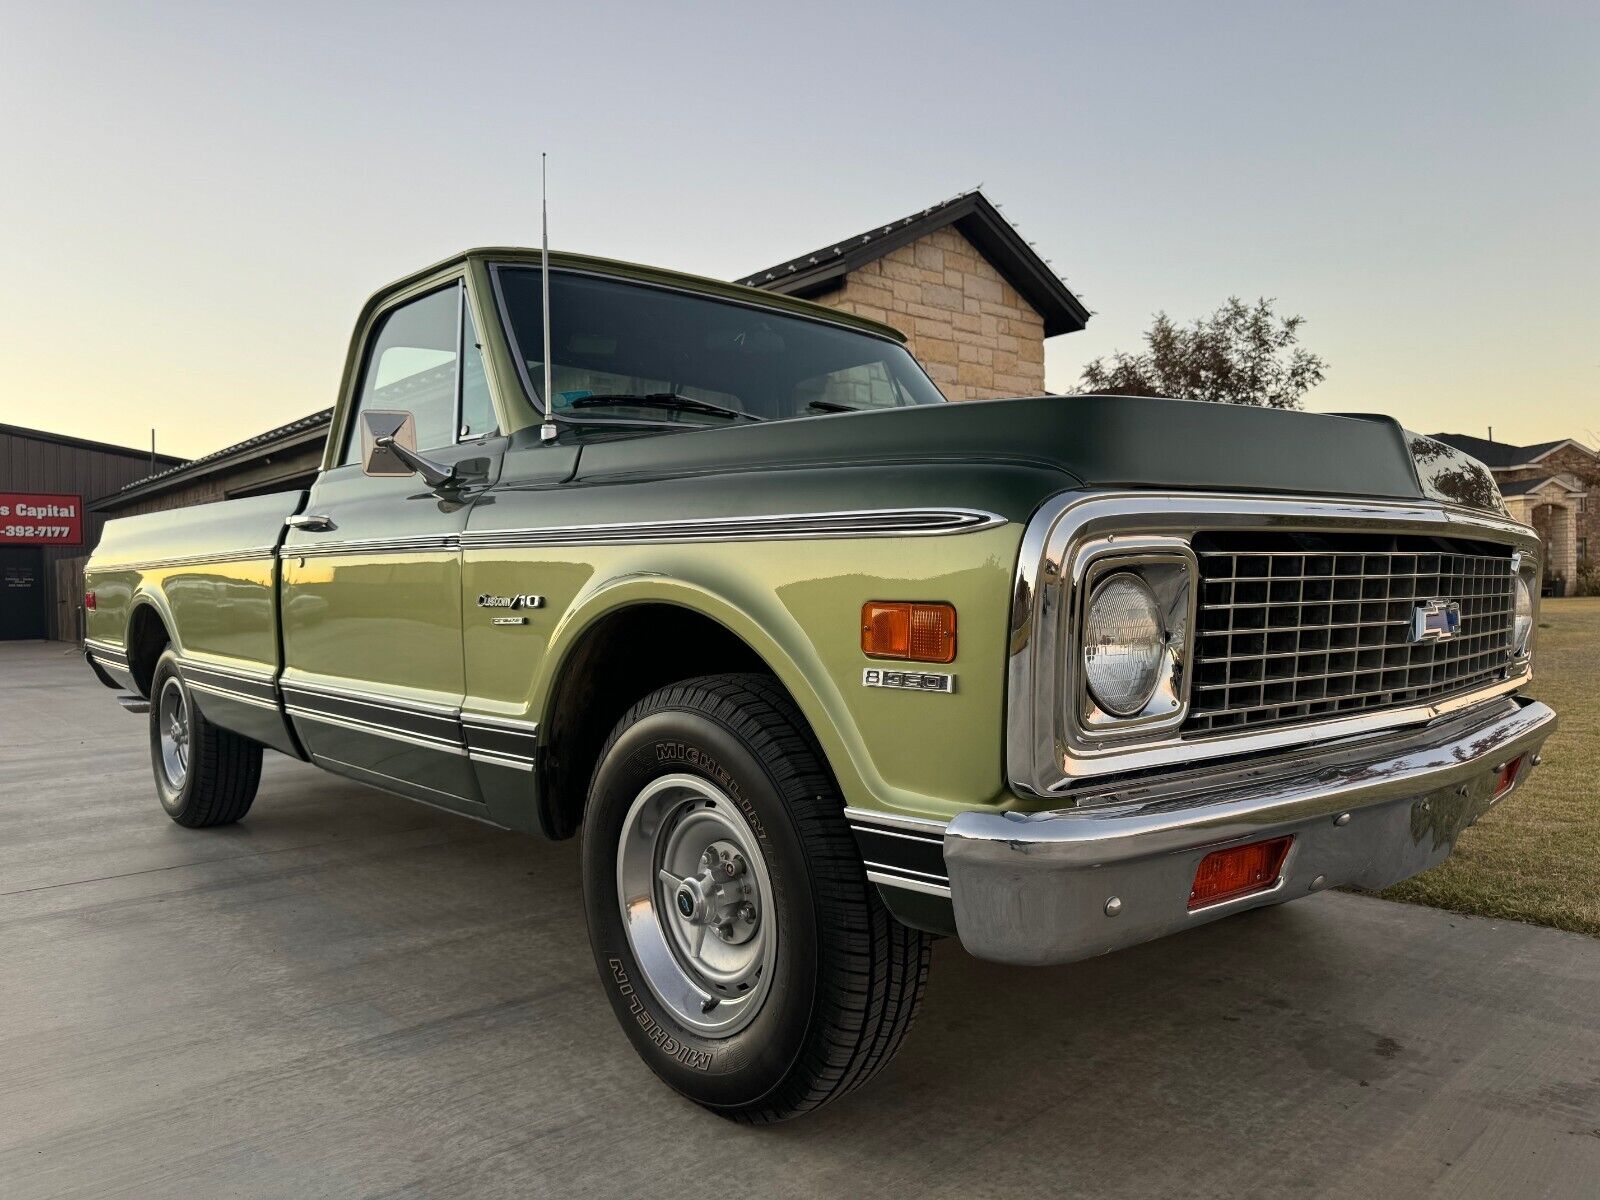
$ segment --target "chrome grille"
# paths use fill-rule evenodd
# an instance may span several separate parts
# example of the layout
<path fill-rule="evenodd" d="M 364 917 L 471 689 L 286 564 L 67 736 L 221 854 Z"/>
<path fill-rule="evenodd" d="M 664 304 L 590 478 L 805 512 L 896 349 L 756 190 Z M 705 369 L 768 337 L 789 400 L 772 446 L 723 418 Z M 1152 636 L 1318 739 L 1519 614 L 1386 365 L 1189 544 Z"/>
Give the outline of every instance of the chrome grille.
<path fill-rule="evenodd" d="M 1513 620 L 1511 548 L 1437 538 L 1352 534 L 1255 534 L 1201 534 L 1193 542 L 1201 569 L 1189 713 L 1182 728 L 1187 735 L 1292 724 L 1410 704 L 1484 686 L 1504 676 L 1509 663 Z M 1456 636 L 1432 641 L 1412 641 L 1413 620 L 1418 604 L 1437 599 L 1459 603 L 1461 621 Z"/>

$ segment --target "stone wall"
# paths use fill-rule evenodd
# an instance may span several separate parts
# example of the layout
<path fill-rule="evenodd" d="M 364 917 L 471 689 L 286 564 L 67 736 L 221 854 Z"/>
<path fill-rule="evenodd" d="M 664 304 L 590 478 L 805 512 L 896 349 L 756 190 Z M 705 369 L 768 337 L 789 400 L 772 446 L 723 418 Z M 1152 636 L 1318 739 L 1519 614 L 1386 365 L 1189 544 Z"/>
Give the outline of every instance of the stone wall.
<path fill-rule="evenodd" d="M 1043 319 L 955 228 L 947 226 L 873 261 L 848 275 L 840 289 L 816 298 L 818 303 L 886 323 L 906 333 L 910 349 L 951 401 L 1037 395 L 1044 392 Z"/>

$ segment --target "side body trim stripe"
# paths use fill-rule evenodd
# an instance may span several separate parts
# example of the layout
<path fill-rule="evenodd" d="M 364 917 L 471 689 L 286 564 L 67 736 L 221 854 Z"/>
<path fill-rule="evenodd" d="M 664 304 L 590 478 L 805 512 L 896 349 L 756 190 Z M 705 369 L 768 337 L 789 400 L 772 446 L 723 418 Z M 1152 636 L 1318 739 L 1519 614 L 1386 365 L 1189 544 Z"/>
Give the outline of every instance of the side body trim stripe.
<path fill-rule="evenodd" d="M 901 817 L 848 807 L 845 812 L 860 851 L 868 879 L 882 886 L 896 887 L 942 897 L 950 897 L 948 872 L 943 855 L 944 824 L 920 818 Z"/>

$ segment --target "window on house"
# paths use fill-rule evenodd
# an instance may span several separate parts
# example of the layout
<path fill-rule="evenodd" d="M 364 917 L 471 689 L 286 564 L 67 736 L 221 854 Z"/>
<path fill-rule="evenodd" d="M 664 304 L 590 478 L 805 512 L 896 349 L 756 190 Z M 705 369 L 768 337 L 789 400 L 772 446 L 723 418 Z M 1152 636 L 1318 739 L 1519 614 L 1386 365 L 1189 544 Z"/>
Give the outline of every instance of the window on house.
<path fill-rule="evenodd" d="M 1576 540 L 1577 550 L 1577 557 L 1580 563 L 1584 563 L 1588 561 L 1588 538 L 1579 538 Z"/>

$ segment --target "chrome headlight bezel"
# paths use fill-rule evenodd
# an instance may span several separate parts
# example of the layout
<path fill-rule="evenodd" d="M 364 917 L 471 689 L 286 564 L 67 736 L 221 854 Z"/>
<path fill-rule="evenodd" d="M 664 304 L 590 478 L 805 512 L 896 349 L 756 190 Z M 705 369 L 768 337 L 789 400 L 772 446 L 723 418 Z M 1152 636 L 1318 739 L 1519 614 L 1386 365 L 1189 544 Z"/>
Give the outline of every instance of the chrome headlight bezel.
<path fill-rule="evenodd" d="M 1188 712 L 1190 643 L 1195 620 L 1197 560 L 1186 540 L 1164 537 L 1110 539 L 1082 546 L 1073 564 L 1072 609 L 1068 618 L 1065 709 L 1070 716 L 1068 736 L 1088 744 L 1168 733 L 1180 725 Z M 1154 685 L 1139 710 L 1120 714 L 1109 709 L 1092 693 L 1085 659 L 1086 633 L 1091 605 L 1102 587 L 1117 575 L 1133 576 L 1151 592 L 1159 617 L 1163 643 Z"/>
<path fill-rule="evenodd" d="M 1518 551 L 1512 557 L 1513 595 L 1513 620 L 1511 650 L 1511 660 L 1515 668 L 1525 669 L 1531 661 L 1532 650 L 1539 606 L 1539 565 L 1534 556 Z M 1527 630 L 1519 635 L 1517 629 L 1518 588 L 1526 594 L 1528 602 Z"/>

